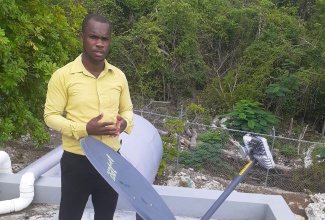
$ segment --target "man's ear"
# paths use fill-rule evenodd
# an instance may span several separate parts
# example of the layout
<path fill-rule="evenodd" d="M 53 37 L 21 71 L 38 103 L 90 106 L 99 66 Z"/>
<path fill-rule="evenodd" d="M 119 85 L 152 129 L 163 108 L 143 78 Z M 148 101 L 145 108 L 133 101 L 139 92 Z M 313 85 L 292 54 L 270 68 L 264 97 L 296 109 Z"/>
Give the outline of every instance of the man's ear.
<path fill-rule="evenodd" d="M 82 32 L 80 32 L 80 40 L 83 41 L 83 36 L 84 36 Z"/>

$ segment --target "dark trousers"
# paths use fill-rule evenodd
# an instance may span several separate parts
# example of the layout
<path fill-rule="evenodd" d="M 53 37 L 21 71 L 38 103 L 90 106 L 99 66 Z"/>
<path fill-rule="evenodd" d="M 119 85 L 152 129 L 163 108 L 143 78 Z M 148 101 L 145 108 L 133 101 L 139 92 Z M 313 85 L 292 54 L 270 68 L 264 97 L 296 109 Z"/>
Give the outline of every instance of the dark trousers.
<path fill-rule="evenodd" d="M 92 196 L 92 201 L 94 208 L 94 220 L 109 220 L 113 219 L 118 199 L 118 195 L 115 191 L 96 170 L 85 156 L 79 155 L 64 151 L 61 161 L 61 198 L 59 214 L 59 220 L 79 220 L 81 219 L 87 202 L 90 195 Z"/>
<path fill-rule="evenodd" d="M 143 220 L 143 219 L 140 215 L 136 213 L 136 220 Z"/>

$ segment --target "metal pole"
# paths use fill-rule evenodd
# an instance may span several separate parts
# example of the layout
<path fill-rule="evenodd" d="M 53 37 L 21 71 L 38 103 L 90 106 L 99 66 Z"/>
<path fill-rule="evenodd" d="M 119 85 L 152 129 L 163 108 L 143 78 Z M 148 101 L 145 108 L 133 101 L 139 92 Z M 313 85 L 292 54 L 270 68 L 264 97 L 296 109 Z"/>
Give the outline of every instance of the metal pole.
<path fill-rule="evenodd" d="M 180 135 L 177 135 L 177 140 L 178 138 L 177 143 L 177 152 L 176 165 L 176 169 L 180 168 L 179 167 L 179 158 L 180 142 Z M 183 112 L 183 105 L 181 105 L 180 116 L 179 115 L 180 120 L 182 120 Z"/>
<path fill-rule="evenodd" d="M 212 215 L 213 215 L 226 199 L 230 194 L 236 187 L 244 178 L 255 164 L 257 163 L 257 160 L 255 158 L 253 161 L 249 161 L 245 166 L 240 172 L 239 174 L 230 184 L 224 191 L 220 196 L 214 203 L 201 219 L 202 220 L 209 220 Z"/>
<path fill-rule="evenodd" d="M 275 138 L 275 130 L 274 125 L 272 128 L 273 136 L 272 140 L 271 153 L 273 155 L 274 144 Z M 268 177 L 269 173 L 269 169 L 267 169 L 266 178 L 264 186 L 266 187 L 267 185 Z"/>
<path fill-rule="evenodd" d="M 180 146 L 180 135 L 177 135 L 177 151 L 176 166 L 177 171 L 179 168 L 179 155 L 178 157 Z"/>

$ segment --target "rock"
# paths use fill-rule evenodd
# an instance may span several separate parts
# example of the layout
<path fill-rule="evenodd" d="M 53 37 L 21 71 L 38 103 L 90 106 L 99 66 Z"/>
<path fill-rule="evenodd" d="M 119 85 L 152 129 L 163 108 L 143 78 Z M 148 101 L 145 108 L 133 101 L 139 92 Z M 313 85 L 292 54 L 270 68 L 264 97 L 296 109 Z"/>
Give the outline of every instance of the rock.
<path fill-rule="evenodd" d="M 311 197 L 312 202 L 313 200 L 314 202 L 315 203 L 310 203 L 305 209 L 306 214 L 308 218 L 308 220 L 325 220 L 325 215 L 324 210 L 325 206 L 324 201 L 325 203 L 325 194 L 316 194 Z"/>
<path fill-rule="evenodd" d="M 295 213 L 295 219 L 298 220 L 305 220 L 305 218 L 299 215 L 296 215 Z"/>
<path fill-rule="evenodd" d="M 223 191 L 225 188 L 222 184 L 214 180 L 212 180 L 201 186 L 201 188 L 208 189 L 218 190 Z"/>
<path fill-rule="evenodd" d="M 324 203 L 325 201 L 325 194 L 318 193 L 318 194 L 313 195 L 311 198 L 312 201 L 316 203 Z"/>
<path fill-rule="evenodd" d="M 312 155 L 311 157 L 311 155 L 313 151 L 315 146 L 313 144 L 312 146 L 308 148 L 307 152 L 305 153 L 304 162 L 304 167 L 307 168 L 313 165 Z"/>

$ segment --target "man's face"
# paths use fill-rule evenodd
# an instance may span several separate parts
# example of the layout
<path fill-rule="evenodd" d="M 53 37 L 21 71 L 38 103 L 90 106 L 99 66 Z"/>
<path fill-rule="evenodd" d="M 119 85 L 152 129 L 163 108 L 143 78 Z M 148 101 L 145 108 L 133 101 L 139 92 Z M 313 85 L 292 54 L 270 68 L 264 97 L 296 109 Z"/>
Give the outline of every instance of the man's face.
<path fill-rule="evenodd" d="M 82 34 L 81 33 L 81 37 L 83 44 L 83 52 L 88 58 L 89 59 L 96 62 L 100 62 L 104 60 L 108 54 L 110 42 L 110 28 L 108 24 L 95 21 L 96 20 L 90 20 L 87 26 Z"/>

